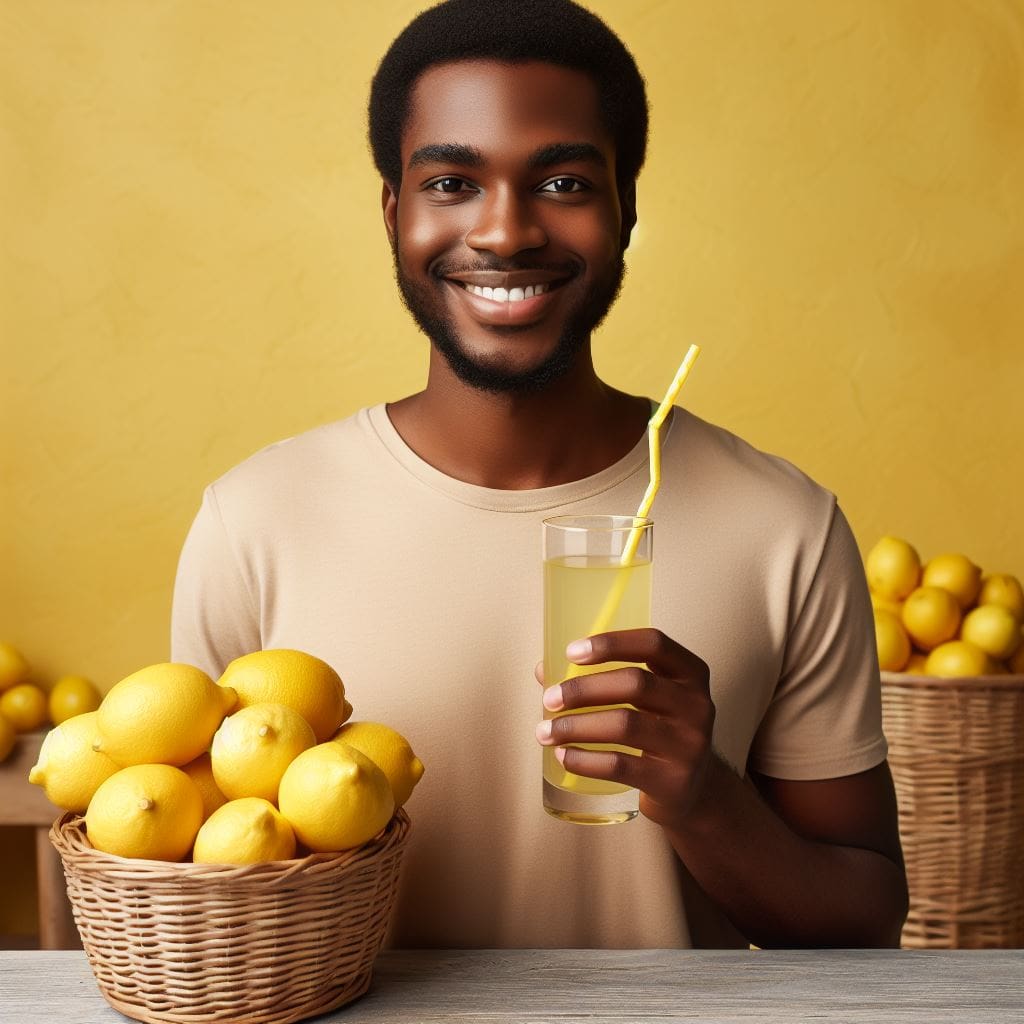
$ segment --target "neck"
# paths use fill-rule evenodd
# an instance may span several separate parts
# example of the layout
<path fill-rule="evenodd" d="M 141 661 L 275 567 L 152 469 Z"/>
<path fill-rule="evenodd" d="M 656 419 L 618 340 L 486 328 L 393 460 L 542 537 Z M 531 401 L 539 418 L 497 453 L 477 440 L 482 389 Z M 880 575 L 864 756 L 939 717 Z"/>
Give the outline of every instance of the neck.
<path fill-rule="evenodd" d="M 553 486 L 592 476 L 624 456 L 643 437 L 650 414 L 649 400 L 619 392 L 597 378 L 589 351 L 584 349 L 568 374 L 539 392 L 527 394 L 494 394 L 476 389 L 460 381 L 433 349 L 427 386 L 423 391 L 388 405 L 388 416 L 405 443 L 423 459 L 449 476 L 477 485 L 501 490 L 521 490 Z"/>

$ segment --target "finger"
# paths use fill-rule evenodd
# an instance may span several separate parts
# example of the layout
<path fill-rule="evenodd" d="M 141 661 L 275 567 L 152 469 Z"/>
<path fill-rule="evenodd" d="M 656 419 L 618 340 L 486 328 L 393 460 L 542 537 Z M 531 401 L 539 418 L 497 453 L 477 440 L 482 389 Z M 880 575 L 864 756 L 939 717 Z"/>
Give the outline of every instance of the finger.
<path fill-rule="evenodd" d="M 641 789 L 645 774 L 643 757 L 620 751 L 594 751 L 571 747 L 556 749 L 555 756 L 565 769 L 577 775 L 614 782 Z"/>
<path fill-rule="evenodd" d="M 534 674 L 536 679 L 539 684 L 544 685 L 544 664 L 543 660 L 538 661 L 534 669 Z"/>
<path fill-rule="evenodd" d="M 707 699 L 706 689 L 695 681 L 659 677 L 637 665 L 581 676 L 574 677 L 547 689 L 543 695 L 543 706 L 550 711 L 570 710 L 618 704 L 628 704 L 656 715 L 678 716 L 681 709 L 691 700 L 703 701 Z"/>
<path fill-rule="evenodd" d="M 566 654 L 570 661 L 583 665 L 597 664 L 612 661 L 635 662 L 645 664 L 656 674 L 677 678 L 692 678 L 707 683 L 709 676 L 708 666 L 701 658 L 655 628 L 643 628 L 608 632 L 574 641 L 567 646 Z"/>
<path fill-rule="evenodd" d="M 598 711 L 562 715 L 539 723 L 535 731 L 538 742 L 545 746 L 584 743 L 612 743 L 663 758 L 679 748 L 680 742 L 664 719 L 626 707 L 602 709 Z"/>

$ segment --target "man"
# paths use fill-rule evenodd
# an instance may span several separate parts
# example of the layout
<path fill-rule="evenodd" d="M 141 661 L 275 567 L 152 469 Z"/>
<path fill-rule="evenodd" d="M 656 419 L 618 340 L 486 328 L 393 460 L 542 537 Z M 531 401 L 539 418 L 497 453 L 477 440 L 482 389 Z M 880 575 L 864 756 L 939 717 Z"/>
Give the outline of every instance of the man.
<path fill-rule="evenodd" d="M 415 827 L 391 939 L 397 945 L 479 946 L 896 945 L 908 900 L 880 714 L 871 611 L 855 544 L 834 497 L 791 466 L 676 407 L 663 433 L 663 485 L 653 512 L 657 528 L 653 629 L 596 635 L 574 658 L 581 663 L 638 662 L 648 668 L 592 674 L 551 690 L 549 711 L 622 703 L 638 709 L 559 717 L 545 734 L 538 687 L 528 680 L 541 646 L 540 522 L 556 514 L 634 511 L 647 483 L 646 428 L 653 403 L 610 387 L 594 373 L 589 338 L 617 295 L 636 210 L 635 181 L 644 158 L 648 114 L 642 79 L 625 47 L 597 18 L 566 0 L 452 0 L 420 15 L 397 39 L 378 68 L 370 98 L 370 139 L 383 182 L 382 211 L 404 302 L 433 345 L 425 390 L 258 452 L 209 488 L 183 552 L 175 593 L 172 656 L 218 674 L 231 658 L 258 648 L 294 647 L 323 657 L 343 675 L 356 718 L 384 721 L 407 735 L 428 769 L 409 806 Z M 641 789 L 641 818 L 599 830 L 566 824 L 542 813 L 539 742 L 564 747 L 564 766 L 577 774 L 629 783 Z M 641 758 L 588 751 L 567 745 L 614 741 L 642 750 Z"/>

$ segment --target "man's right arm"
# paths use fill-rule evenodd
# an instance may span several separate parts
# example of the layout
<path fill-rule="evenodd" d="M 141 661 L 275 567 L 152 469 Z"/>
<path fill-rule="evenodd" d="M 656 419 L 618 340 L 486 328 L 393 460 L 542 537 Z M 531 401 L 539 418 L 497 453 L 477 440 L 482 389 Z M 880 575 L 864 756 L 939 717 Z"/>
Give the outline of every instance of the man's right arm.
<path fill-rule="evenodd" d="M 241 555 L 225 525 L 214 487 L 206 489 L 201 507 L 189 531 L 180 556 L 173 596 L 171 632 L 171 661 L 199 666 L 216 680 L 232 659 L 261 648 L 259 610 L 254 581 L 247 576 Z"/>

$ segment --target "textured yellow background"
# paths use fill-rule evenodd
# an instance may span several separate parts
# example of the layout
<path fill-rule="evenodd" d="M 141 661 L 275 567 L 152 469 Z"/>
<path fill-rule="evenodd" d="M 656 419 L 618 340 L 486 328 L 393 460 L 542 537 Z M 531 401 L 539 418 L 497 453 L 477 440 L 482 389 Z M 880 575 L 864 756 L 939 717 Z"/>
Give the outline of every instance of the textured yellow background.
<path fill-rule="evenodd" d="M 66 671 L 91 675 L 105 688 L 136 667 L 166 658 L 170 595 L 177 554 L 205 483 L 268 442 L 421 387 L 428 343 L 412 328 L 396 296 L 363 122 L 368 83 L 381 52 L 422 3 L 309 0 L 220 3 L 197 0 L 1 0 L 0 5 L 0 335 L 3 347 L 0 636 L 22 647 L 45 682 Z M 1024 573 L 1022 440 L 1024 411 L 1024 0 L 672 0 L 592 0 L 591 6 L 624 35 L 648 80 L 654 121 L 648 164 L 640 180 L 640 218 L 623 297 L 595 340 L 597 367 L 616 386 L 659 397 L 691 340 L 705 349 L 683 397 L 695 411 L 790 459 L 838 493 L 864 550 L 884 531 L 911 538 L 923 555 L 961 549 L 987 569 Z M 23 894 L 12 891 L 0 932 L 31 926 Z"/>

